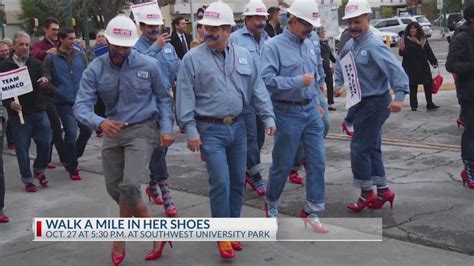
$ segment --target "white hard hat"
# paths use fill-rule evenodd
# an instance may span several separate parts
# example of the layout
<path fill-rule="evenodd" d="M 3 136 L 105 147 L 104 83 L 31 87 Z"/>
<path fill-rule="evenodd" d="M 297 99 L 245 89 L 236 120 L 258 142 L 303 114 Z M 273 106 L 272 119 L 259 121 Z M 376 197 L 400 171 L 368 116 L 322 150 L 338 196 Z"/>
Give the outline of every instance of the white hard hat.
<path fill-rule="evenodd" d="M 287 9 L 287 12 L 297 17 L 298 18 L 300 18 L 313 25 L 313 27 L 317 27 L 321 26 L 320 18 L 319 15 L 319 11 L 317 3 L 313 0 L 295 0 L 291 6 Z"/>
<path fill-rule="evenodd" d="M 233 13 L 232 9 L 226 4 L 220 1 L 216 2 L 212 2 L 206 9 L 204 13 L 203 18 L 198 23 L 203 25 L 214 26 L 229 25 L 234 26 L 235 24 Z"/>
<path fill-rule="evenodd" d="M 137 30 L 135 23 L 131 19 L 123 15 L 119 15 L 115 17 L 108 23 L 104 34 L 110 44 L 120 46 L 129 47 L 133 47 L 138 39 Z"/>
<path fill-rule="evenodd" d="M 360 16 L 364 14 L 371 14 L 372 12 L 370 6 L 366 0 L 350 0 L 347 4 L 345 8 L 345 14 L 343 18 L 341 19 L 347 19 L 354 18 Z"/>
<path fill-rule="evenodd" d="M 137 20 L 139 23 L 143 23 L 147 25 L 163 25 L 164 23 L 162 14 L 159 8 L 150 8 L 150 9 L 140 13 Z"/>
<path fill-rule="evenodd" d="M 267 11 L 267 9 L 264 3 L 260 0 L 250 0 L 250 1 L 245 7 L 243 15 L 246 16 L 265 16 L 265 17 L 269 15 Z"/>

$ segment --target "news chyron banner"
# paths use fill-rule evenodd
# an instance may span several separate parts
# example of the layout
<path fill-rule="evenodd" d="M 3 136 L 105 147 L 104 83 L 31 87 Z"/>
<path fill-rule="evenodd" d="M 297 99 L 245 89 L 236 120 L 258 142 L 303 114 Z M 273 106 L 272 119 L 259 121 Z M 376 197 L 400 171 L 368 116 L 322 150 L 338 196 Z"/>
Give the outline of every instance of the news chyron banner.
<path fill-rule="evenodd" d="M 169 218 L 34 218 L 33 225 L 34 241 L 382 241 L 382 218 L 353 218 L 323 219 L 324 226 L 329 227 L 329 232 L 321 233 L 316 226 L 300 218 Z"/>

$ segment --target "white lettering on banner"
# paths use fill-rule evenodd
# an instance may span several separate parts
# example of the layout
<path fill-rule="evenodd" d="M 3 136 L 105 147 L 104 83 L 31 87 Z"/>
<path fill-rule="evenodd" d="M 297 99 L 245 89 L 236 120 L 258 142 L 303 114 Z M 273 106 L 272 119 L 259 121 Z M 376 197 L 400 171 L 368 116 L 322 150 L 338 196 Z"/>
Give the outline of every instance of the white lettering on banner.
<path fill-rule="evenodd" d="M 28 70 L 26 66 L 20 68 L 6 72 L 0 73 L 0 81 L 1 93 L 0 98 L 4 100 L 25 94 L 33 91 L 33 88 L 30 76 Z"/>
<path fill-rule="evenodd" d="M 361 89 L 360 84 L 358 78 L 357 71 L 352 52 L 350 52 L 340 60 L 340 64 L 342 69 L 344 81 L 344 86 L 347 91 L 346 104 L 346 108 L 348 109 L 353 106 L 357 104 L 361 101 Z"/>

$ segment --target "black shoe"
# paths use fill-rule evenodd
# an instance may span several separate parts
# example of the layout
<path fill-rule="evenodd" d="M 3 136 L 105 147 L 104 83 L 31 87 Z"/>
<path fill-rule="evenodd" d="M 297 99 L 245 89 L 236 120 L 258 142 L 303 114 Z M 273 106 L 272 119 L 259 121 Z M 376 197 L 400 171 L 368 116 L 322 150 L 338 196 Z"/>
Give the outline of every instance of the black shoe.
<path fill-rule="evenodd" d="M 328 107 L 328 110 L 331 111 L 336 111 L 336 108 L 332 107 Z"/>
<path fill-rule="evenodd" d="M 434 110 L 440 108 L 440 106 L 438 106 L 433 103 L 427 105 L 427 110 Z"/>
<path fill-rule="evenodd" d="M 417 111 L 417 108 L 413 107 L 412 106 L 411 111 Z"/>

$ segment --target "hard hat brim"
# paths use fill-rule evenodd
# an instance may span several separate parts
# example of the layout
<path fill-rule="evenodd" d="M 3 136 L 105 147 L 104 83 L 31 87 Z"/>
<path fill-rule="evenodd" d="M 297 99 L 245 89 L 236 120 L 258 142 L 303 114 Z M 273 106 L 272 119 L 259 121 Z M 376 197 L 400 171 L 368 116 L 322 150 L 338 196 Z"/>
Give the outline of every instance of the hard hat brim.
<path fill-rule="evenodd" d="M 200 20 L 199 19 L 198 23 L 203 25 L 212 26 L 218 26 L 227 25 L 234 26 L 236 25 L 235 21 L 233 21 L 229 23 L 223 23 L 222 21 L 218 21 L 205 18 L 204 18 Z"/>
<path fill-rule="evenodd" d="M 128 39 L 124 40 L 126 39 L 115 38 L 106 34 L 104 34 L 110 44 L 117 46 L 128 47 L 132 47 L 135 45 L 138 40 L 138 38 Z"/>
<path fill-rule="evenodd" d="M 352 18 L 353 18 L 366 14 L 371 14 L 372 12 L 373 11 L 369 11 L 367 12 L 362 11 L 360 12 L 356 12 L 352 14 L 346 15 L 341 19 L 346 20 Z"/>
<path fill-rule="evenodd" d="M 259 16 L 266 17 L 266 18 L 270 15 L 267 12 L 263 14 L 264 13 L 249 12 L 247 13 L 245 12 L 241 15 L 246 16 Z"/>
<path fill-rule="evenodd" d="M 320 27 L 322 25 L 321 22 L 320 18 L 319 18 L 312 20 L 305 18 L 296 14 L 291 11 L 292 10 L 287 9 L 287 12 L 298 18 L 299 18 L 309 23 L 314 27 Z"/>
<path fill-rule="evenodd" d="M 137 22 L 141 23 L 145 23 L 143 24 L 157 26 L 164 25 L 164 22 L 163 21 L 159 22 L 148 21 L 144 20 L 140 20 Z"/>

